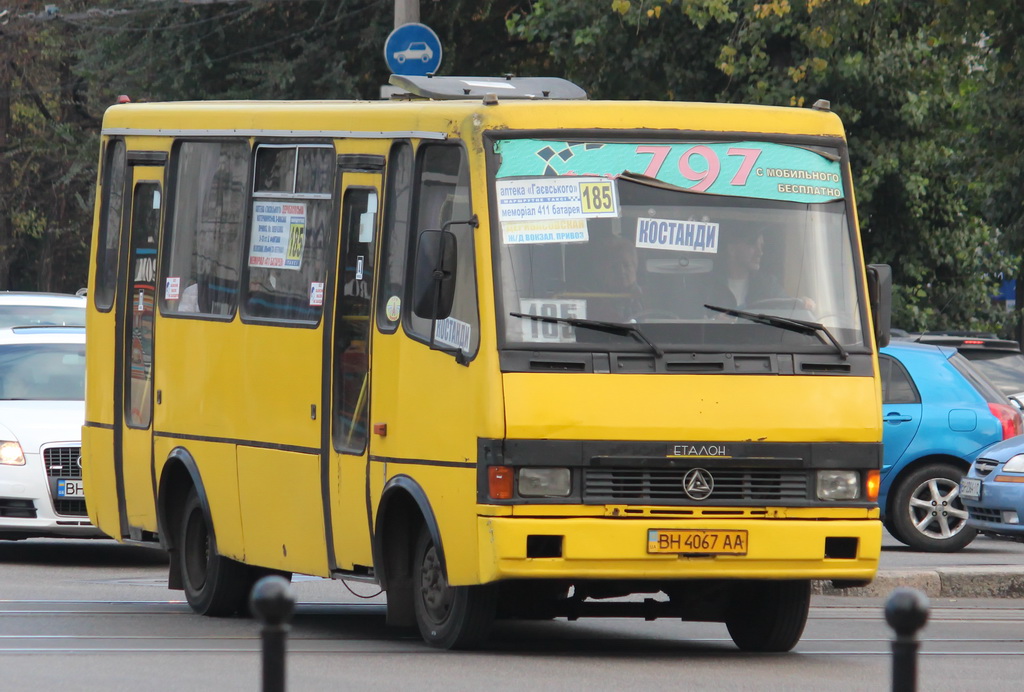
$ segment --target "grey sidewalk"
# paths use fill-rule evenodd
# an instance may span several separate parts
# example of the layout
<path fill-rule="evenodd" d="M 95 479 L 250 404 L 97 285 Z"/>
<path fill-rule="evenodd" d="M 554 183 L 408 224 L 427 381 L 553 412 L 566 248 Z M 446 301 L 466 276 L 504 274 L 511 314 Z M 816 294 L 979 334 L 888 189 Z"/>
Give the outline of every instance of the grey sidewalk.
<path fill-rule="evenodd" d="M 963 550 L 956 553 L 922 553 L 911 551 L 885 533 L 878 575 L 868 587 L 837 590 L 828 582 L 816 582 L 814 592 L 823 595 L 838 596 L 886 597 L 894 588 L 901 586 L 913 587 L 934 598 L 1007 598 L 1024 597 L 1024 543 L 979 537 Z"/>

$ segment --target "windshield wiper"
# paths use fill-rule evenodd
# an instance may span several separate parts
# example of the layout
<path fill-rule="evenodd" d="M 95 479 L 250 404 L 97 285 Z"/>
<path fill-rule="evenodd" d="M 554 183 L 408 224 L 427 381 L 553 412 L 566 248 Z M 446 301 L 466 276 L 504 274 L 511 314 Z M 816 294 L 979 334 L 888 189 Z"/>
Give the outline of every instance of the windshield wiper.
<path fill-rule="evenodd" d="M 578 318 L 537 315 L 515 312 L 509 312 L 511 316 L 531 319 L 543 322 L 568 324 L 568 325 L 594 329 L 594 330 L 624 336 L 633 335 L 649 347 L 656 356 L 663 357 L 665 352 L 646 336 L 635 324 L 608 322 Z"/>
<path fill-rule="evenodd" d="M 750 320 L 759 323 L 773 326 L 792 331 L 819 336 L 824 334 L 844 360 L 848 359 L 849 354 L 830 330 L 824 324 L 798 319 L 751 312 L 705 304 L 705 308 L 733 316 Z"/>

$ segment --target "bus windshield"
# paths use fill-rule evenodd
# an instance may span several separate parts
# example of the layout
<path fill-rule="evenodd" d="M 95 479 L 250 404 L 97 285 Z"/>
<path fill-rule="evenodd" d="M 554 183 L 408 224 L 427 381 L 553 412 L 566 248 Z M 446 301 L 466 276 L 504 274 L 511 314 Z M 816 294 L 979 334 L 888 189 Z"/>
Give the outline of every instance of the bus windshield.
<path fill-rule="evenodd" d="M 563 141 L 520 139 L 494 142 L 498 163 L 494 180 L 499 308 L 505 347 L 575 349 L 665 350 L 812 352 L 865 348 L 863 314 L 838 150 L 762 142 L 699 143 Z M 794 322 L 808 322 L 826 329 L 792 328 Z M 785 319 L 753 319 L 744 313 Z M 633 325 L 614 330 L 607 325 Z"/>

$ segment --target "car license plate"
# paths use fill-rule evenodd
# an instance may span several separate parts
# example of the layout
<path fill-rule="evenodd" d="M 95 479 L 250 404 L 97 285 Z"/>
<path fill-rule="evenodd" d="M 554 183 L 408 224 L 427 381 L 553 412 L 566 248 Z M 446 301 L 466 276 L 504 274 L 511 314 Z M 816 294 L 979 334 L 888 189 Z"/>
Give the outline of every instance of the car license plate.
<path fill-rule="evenodd" d="M 75 497 L 84 497 L 83 484 L 81 480 L 58 479 L 57 492 L 58 497 L 72 498 Z"/>
<path fill-rule="evenodd" d="M 746 555 L 748 548 L 747 530 L 715 530 L 681 529 L 665 530 L 649 529 L 648 534 L 648 553 L 664 553 L 710 555 Z"/>
<path fill-rule="evenodd" d="M 980 479 L 970 478 L 962 478 L 960 484 L 960 490 L 959 494 L 961 498 L 972 500 L 980 500 L 982 489 L 982 484 Z"/>

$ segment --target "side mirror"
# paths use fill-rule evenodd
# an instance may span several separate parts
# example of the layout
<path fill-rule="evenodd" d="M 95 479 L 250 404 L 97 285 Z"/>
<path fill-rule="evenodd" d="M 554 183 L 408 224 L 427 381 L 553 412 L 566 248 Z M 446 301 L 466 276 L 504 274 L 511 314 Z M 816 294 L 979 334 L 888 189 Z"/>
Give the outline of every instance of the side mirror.
<path fill-rule="evenodd" d="M 442 320 L 450 316 L 455 294 L 455 281 L 457 270 L 457 241 L 454 234 L 446 230 L 425 230 L 419 234 L 416 253 L 413 283 L 413 311 L 416 316 L 426 319 Z"/>
<path fill-rule="evenodd" d="M 873 323 L 875 341 L 879 348 L 889 345 L 891 332 L 892 288 L 892 278 L 891 267 L 886 264 L 872 264 L 867 266 L 867 273 L 869 300 Z"/>

